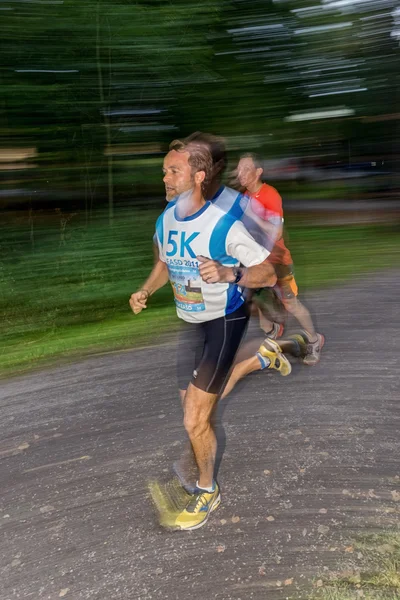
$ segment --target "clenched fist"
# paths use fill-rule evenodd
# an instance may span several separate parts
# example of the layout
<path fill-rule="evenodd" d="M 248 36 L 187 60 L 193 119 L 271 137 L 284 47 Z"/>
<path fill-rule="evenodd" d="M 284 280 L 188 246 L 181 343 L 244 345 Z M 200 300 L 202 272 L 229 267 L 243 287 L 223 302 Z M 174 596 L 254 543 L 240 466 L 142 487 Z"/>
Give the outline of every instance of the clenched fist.
<path fill-rule="evenodd" d="M 143 289 L 136 292 L 131 295 L 129 303 L 132 310 L 134 314 L 140 313 L 143 309 L 147 308 L 146 304 L 149 297 L 149 292 Z"/>
<path fill-rule="evenodd" d="M 198 256 L 196 257 L 200 264 L 199 267 L 199 271 L 203 281 L 209 284 L 214 283 L 222 282 L 223 283 L 233 282 L 235 279 L 232 268 L 223 266 L 217 261 L 212 260 L 202 256 Z"/>

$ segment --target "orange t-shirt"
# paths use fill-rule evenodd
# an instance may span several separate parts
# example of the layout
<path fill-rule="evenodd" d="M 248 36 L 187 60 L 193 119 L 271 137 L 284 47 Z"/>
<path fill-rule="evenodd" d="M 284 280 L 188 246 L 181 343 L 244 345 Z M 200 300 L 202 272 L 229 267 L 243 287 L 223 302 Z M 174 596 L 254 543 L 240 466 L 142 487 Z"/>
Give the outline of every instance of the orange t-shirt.
<path fill-rule="evenodd" d="M 283 212 L 281 196 L 275 188 L 265 183 L 264 182 L 258 192 L 254 194 L 249 194 L 251 204 L 251 208 L 258 217 L 266 221 L 275 216 L 278 216 L 283 219 Z M 283 235 L 275 241 L 274 247 L 268 259 L 271 263 L 289 265 L 293 262 L 290 252 L 284 242 Z"/>

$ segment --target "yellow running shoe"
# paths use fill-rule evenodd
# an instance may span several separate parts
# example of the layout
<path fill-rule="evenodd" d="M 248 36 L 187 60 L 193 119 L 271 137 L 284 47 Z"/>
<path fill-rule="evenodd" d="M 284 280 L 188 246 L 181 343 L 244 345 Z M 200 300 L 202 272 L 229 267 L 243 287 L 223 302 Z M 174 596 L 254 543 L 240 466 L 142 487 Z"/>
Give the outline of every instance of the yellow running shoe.
<path fill-rule="evenodd" d="M 210 513 L 214 511 L 219 506 L 221 499 L 218 483 L 215 483 L 215 488 L 213 492 L 209 492 L 199 489 L 194 493 L 185 508 L 176 516 L 174 525 L 176 529 L 187 530 L 193 530 L 199 528 L 204 525 L 207 521 Z"/>
<path fill-rule="evenodd" d="M 178 480 L 175 478 L 163 484 L 157 481 L 152 481 L 148 483 L 148 488 L 153 502 L 158 513 L 159 521 L 160 525 L 166 528 L 171 529 L 176 528 L 175 523 L 176 518 L 186 506 L 191 498 L 191 495 L 187 493 Z"/>
<path fill-rule="evenodd" d="M 258 354 L 265 358 L 269 359 L 270 363 L 267 367 L 269 369 L 274 369 L 280 372 L 281 376 L 286 376 L 290 374 L 292 369 L 289 361 L 282 352 L 281 348 L 278 343 L 274 339 L 266 338 L 263 343 L 260 347 L 257 354 Z"/>

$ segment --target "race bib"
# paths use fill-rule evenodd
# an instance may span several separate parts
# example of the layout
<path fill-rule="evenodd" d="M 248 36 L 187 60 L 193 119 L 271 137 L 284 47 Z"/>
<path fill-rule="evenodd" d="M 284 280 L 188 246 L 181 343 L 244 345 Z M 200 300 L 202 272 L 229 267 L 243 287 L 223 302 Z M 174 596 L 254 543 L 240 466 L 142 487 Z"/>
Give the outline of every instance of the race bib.
<path fill-rule="evenodd" d="M 179 309 L 190 312 L 199 312 L 205 310 L 205 306 L 201 287 L 202 281 L 198 267 L 197 261 L 182 260 L 176 259 L 168 260 L 168 268 L 170 281 L 173 289 L 176 305 Z"/>

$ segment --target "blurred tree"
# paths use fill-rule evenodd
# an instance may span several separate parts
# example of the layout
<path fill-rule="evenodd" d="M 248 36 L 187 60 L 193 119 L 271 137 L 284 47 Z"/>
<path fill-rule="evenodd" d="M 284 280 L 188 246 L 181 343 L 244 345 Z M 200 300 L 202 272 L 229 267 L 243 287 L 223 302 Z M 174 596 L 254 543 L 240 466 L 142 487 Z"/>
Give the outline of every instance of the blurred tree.
<path fill-rule="evenodd" d="M 232 149 L 257 148 L 266 156 L 274 157 L 316 153 L 339 147 L 343 156 L 348 156 L 350 147 L 354 156 L 398 151 L 394 125 L 399 95 L 398 38 L 395 34 L 396 4 L 394 0 L 365 0 L 351 3 L 346 0 L 326 0 L 312 5 L 306 0 L 207 0 L 202 3 L 188 3 L 183 0 L 160 1 L 53 0 L 37 3 L 6 0 L 2 1 L 3 37 L 0 50 L 2 95 L 0 107 L 0 129 L 4 146 L 37 146 L 37 168 L 19 174 L 2 171 L 7 187 L 31 186 L 32 192 L 46 190 L 84 201 L 88 216 L 96 197 L 107 196 L 111 220 L 116 195 L 119 189 L 134 190 L 133 182 L 143 185 L 157 166 L 157 156 L 169 140 L 197 129 L 209 130 L 226 136 Z M 322 112 L 343 109 L 349 111 L 341 118 L 324 118 Z"/>

